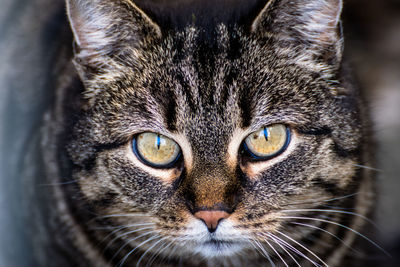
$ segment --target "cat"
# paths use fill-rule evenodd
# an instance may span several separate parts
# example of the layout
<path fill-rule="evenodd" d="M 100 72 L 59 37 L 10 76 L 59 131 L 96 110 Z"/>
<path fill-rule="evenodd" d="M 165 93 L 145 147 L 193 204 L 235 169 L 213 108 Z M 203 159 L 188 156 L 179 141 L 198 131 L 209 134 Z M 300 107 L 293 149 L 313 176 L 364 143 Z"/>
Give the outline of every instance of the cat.
<path fill-rule="evenodd" d="M 54 185 L 46 199 L 49 225 L 53 225 L 49 249 L 41 259 L 41 265 L 104 266 L 295 266 L 353 266 L 360 256 L 356 244 L 361 238 L 375 243 L 360 233 L 368 223 L 374 204 L 374 175 L 367 167 L 373 163 L 368 112 L 343 60 L 343 37 L 340 19 L 342 0 L 270 0 L 254 4 L 255 15 L 242 18 L 218 19 L 191 14 L 175 23 L 172 14 L 162 23 L 161 15 L 130 0 L 66 0 L 67 12 L 74 39 L 74 60 L 65 66 L 60 77 L 53 110 L 47 115 L 42 144 L 47 178 Z"/>

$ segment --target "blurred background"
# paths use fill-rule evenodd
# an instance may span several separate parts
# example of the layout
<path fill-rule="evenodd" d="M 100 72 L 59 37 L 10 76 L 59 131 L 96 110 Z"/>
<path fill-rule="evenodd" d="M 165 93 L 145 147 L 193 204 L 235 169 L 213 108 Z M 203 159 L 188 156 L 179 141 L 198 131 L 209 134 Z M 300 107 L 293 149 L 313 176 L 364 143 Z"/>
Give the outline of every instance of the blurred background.
<path fill-rule="evenodd" d="M 376 215 L 376 219 L 381 229 L 381 239 L 388 250 L 400 252 L 400 0 L 344 0 L 344 10 L 345 48 L 347 57 L 351 62 L 355 72 L 368 100 L 374 125 L 374 131 L 377 144 L 377 164 L 379 184 L 379 201 Z"/>
<path fill-rule="evenodd" d="M 29 188 L 22 187 L 22 179 L 28 170 L 22 170 L 24 157 L 40 126 L 43 114 L 51 102 L 53 95 L 53 80 L 57 74 L 55 70 L 55 56 L 65 38 L 60 32 L 66 24 L 62 0 L 0 0 L 0 266 L 30 266 L 31 258 L 24 229 L 29 227 L 29 217 L 26 222 L 23 217 L 25 207 L 22 200 Z M 376 219 L 381 230 L 379 244 L 396 254 L 400 247 L 400 27 L 400 0 L 344 0 L 345 5 L 343 15 L 345 34 L 345 51 L 364 90 L 367 98 L 374 123 L 374 130 L 377 143 L 377 168 L 379 183 L 379 200 Z M 161 4 L 169 0 L 153 0 Z"/>

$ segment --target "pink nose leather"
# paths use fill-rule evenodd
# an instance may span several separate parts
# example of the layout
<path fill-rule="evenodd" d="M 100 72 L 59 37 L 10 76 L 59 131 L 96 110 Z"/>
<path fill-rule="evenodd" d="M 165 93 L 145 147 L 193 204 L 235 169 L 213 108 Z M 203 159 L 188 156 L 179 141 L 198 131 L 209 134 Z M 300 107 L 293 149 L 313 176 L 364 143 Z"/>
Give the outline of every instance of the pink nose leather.
<path fill-rule="evenodd" d="M 216 229 L 219 223 L 222 219 L 227 219 L 225 218 L 229 217 L 229 213 L 222 211 L 201 211 L 194 213 L 194 216 L 199 219 L 203 221 L 207 226 L 210 232 L 214 232 Z"/>

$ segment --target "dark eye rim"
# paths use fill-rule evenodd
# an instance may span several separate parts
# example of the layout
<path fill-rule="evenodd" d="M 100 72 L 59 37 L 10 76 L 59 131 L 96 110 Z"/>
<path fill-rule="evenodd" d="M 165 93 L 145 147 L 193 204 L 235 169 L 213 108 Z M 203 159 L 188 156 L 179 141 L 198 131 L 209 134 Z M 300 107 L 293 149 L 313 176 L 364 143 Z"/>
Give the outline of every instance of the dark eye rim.
<path fill-rule="evenodd" d="M 141 134 L 143 134 L 144 133 L 141 133 L 137 134 L 132 138 L 132 145 L 131 143 L 132 150 L 135 156 L 144 164 L 153 168 L 160 169 L 169 169 L 176 168 L 181 159 L 182 155 L 182 153 L 181 149 L 178 144 L 179 150 L 179 152 L 175 159 L 171 162 L 167 164 L 155 164 L 150 162 L 143 158 L 143 157 L 138 150 L 137 145 L 137 137 Z"/>
<path fill-rule="evenodd" d="M 289 145 L 291 141 L 291 129 L 287 125 L 283 125 L 286 127 L 286 139 L 285 143 L 280 150 L 279 150 L 273 154 L 268 156 L 262 157 L 255 155 L 248 147 L 245 141 L 246 140 L 243 140 L 242 145 L 242 153 L 246 155 L 247 157 L 253 161 L 266 161 L 278 156 L 279 155 L 283 153 L 287 148 Z M 271 125 L 269 126 L 265 126 L 268 127 L 273 126 Z M 246 139 L 248 137 L 247 135 Z"/>

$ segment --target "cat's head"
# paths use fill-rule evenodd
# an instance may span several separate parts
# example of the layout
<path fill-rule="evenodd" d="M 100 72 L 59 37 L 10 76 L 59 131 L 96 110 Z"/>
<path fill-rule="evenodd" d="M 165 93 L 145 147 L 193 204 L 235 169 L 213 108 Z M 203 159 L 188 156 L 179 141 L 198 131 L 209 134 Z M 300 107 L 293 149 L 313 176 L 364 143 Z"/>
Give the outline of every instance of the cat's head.
<path fill-rule="evenodd" d="M 339 19 L 342 3 L 338 0 L 269 1 L 250 25 L 234 25 L 216 24 L 211 38 L 204 36 L 204 30 L 191 24 L 181 31 L 165 30 L 129 0 L 112 1 L 98 0 L 94 1 L 68 0 L 68 12 L 76 43 L 74 63 L 85 86 L 85 104 L 81 118 L 75 126 L 67 148 L 75 167 L 74 178 L 78 180 L 80 199 L 98 215 L 89 223 L 106 225 L 112 230 L 92 232 L 92 238 L 108 236 L 107 250 L 118 259 L 129 260 L 146 253 L 173 257 L 199 255 L 206 258 L 234 255 L 256 256 L 268 252 L 273 255 L 272 247 L 281 250 L 294 240 L 301 240 L 322 225 L 323 221 L 304 220 L 300 217 L 314 217 L 317 209 L 326 209 L 325 204 L 333 199 L 336 206 L 344 201 L 339 197 L 355 192 L 361 141 L 361 124 L 354 92 L 341 73 L 342 38 Z M 339 221 L 340 216 L 326 214 L 325 220 Z"/>

